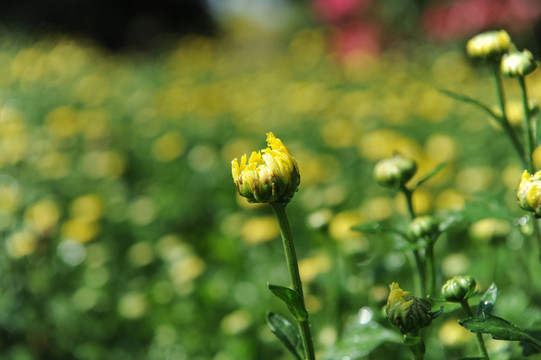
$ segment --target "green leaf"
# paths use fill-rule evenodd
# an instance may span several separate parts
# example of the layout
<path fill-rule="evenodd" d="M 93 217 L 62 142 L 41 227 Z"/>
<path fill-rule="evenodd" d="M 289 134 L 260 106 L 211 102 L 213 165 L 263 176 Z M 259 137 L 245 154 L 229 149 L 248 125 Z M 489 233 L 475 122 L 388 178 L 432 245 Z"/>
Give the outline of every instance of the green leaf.
<path fill-rule="evenodd" d="M 541 341 L 531 336 L 511 323 L 501 318 L 486 313 L 484 317 L 477 317 L 469 318 L 459 321 L 459 324 L 471 332 L 480 333 L 485 333 L 490 334 L 492 338 L 497 340 L 520 341 L 527 342 L 535 346 L 539 349 L 541 349 Z"/>
<path fill-rule="evenodd" d="M 446 162 L 443 162 L 430 171 L 425 177 L 418 181 L 415 187 L 417 187 L 428 180 L 434 176 L 444 168 L 447 164 Z"/>
<path fill-rule="evenodd" d="M 381 222 L 367 222 L 352 227 L 352 230 L 354 230 L 365 233 L 377 234 L 386 233 L 393 233 L 397 234 L 406 239 L 409 237 L 404 233 L 391 226 Z"/>
<path fill-rule="evenodd" d="M 378 347 L 385 343 L 393 343 L 402 344 L 402 336 L 397 332 L 384 327 L 375 321 L 372 320 L 366 323 L 361 323 L 358 316 L 354 316 L 348 321 L 341 337 L 335 344 L 328 349 L 320 360 L 328 360 L 345 359 L 356 360 L 365 358 Z"/>
<path fill-rule="evenodd" d="M 302 300 L 299 294 L 293 290 L 289 288 L 272 284 L 268 284 L 268 288 L 273 294 L 284 302 L 297 321 L 304 321 L 308 319 L 308 314 L 305 308 Z"/>
<path fill-rule="evenodd" d="M 272 312 L 268 312 L 266 318 L 268 324 L 272 333 L 276 336 L 295 358 L 297 360 L 302 360 L 304 357 L 304 349 L 301 337 L 297 329 L 290 323 L 287 320 Z"/>
<path fill-rule="evenodd" d="M 503 119 L 498 115 L 489 107 L 475 99 L 468 96 L 444 89 L 437 89 L 442 93 L 456 100 L 475 105 L 486 112 L 501 124 Z"/>
<path fill-rule="evenodd" d="M 490 287 L 486 291 L 483 296 L 478 306 L 476 314 L 477 317 L 482 317 L 491 312 L 497 299 L 498 288 L 495 283 L 492 283 Z"/>

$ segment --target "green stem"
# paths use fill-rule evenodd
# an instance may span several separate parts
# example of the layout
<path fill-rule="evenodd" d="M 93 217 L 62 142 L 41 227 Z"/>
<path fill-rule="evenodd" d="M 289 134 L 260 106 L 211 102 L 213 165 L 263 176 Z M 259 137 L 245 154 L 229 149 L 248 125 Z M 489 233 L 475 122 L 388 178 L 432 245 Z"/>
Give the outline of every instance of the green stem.
<path fill-rule="evenodd" d="M 270 203 L 276 214 L 278 219 L 288 270 L 293 289 L 300 297 L 303 307 L 305 307 L 303 290 L 299 272 L 298 264 L 293 239 L 290 228 L 289 223 L 285 209 L 285 205 L 278 203 Z M 305 352 L 305 359 L 310 360 L 315 360 L 315 354 L 312 339 L 310 325 L 308 318 L 303 321 L 299 321 L 299 328 Z"/>
<path fill-rule="evenodd" d="M 415 217 L 415 212 L 413 206 L 413 201 L 412 199 L 413 195 L 413 191 L 409 190 L 407 187 L 403 186 L 402 185 L 401 189 L 406 199 L 408 210 L 408 212 L 410 216 L 410 220 L 413 220 Z"/>
<path fill-rule="evenodd" d="M 535 170 L 533 164 L 533 153 L 536 147 L 535 140 L 535 124 L 531 121 L 530 114 L 529 104 L 525 80 L 524 76 L 518 76 L 518 80 L 521 91 L 524 116 L 524 125 L 527 131 L 528 155 L 529 172 L 533 174 Z"/>
<path fill-rule="evenodd" d="M 528 161 L 521 143 L 520 142 L 518 137 L 509 122 L 505 110 L 505 99 L 501 77 L 499 68 L 498 64 L 493 64 L 492 67 L 494 82 L 496 88 L 499 106 L 502 114 L 501 119 L 501 124 L 504 130 L 507 134 L 511 141 L 521 161 L 524 168 L 527 168 Z"/>
<path fill-rule="evenodd" d="M 490 358 L 486 349 L 483 338 L 481 333 L 475 333 L 476 339 L 479 349 L 486 360 L 490 360 Z M 463 306 L 462 307 L 466 313 L 469 317 L 474 317 L 473 313 L 467 301 L 468 300 L 463 300 L 459 303 Z"/>
<path fill-rule="evenodd" d="M 434 295 L 434 291 L 435 287 L 436 279 L 434 259 L 434 241 L 431 239 L 426 239 L 430 242 L 427 243 L 426 254 L 427 277 L 428 295 Z"/>
<path fill-rule="evenodd" d="M 417 284 L 417 295 L 423 297 L 426 295 L 426 270 L 422 255 L 419 249 L 413 249 L 413 255 L 415 260 L 417 271 L 417 276 L 415 276 L 415 281 Z M 402 186 L 400 189 L 405 196 L 409 215 L 411 221 L 416 217 L 415 212 L 413 206 L 413 192 L 405 186 Z"/>

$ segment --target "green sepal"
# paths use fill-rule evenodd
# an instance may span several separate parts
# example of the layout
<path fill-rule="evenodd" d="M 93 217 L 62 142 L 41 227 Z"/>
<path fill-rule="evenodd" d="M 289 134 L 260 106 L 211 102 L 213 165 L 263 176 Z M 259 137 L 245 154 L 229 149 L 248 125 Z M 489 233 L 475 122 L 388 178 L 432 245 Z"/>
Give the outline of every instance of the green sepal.
<path fill-rule="evenodd" d="M 299 294 L 295 291 L 289 288 L 281 286 L 268 283 L 268 287 L 271 292 L 285 303 L 290 311 L 297 321 L 306 321 L 308 318 L 308 313 L 305 308 L 302 300 Z"/>
<path fill-rule="evenodd" d="M 485 317 L 476 317 L 464 319 L 459 321 L 459 324 L 471 332 L 478 333 L 485 333 L 490 335 L 494 339 L 498 340 L 517 341 L 521 341 L 529 343 L 541 350 L 541 341 L 533 337 L 513 324 L 501 318 L 485 313 Z"/>
<path fill-rule="evenodd" d="M 444 168 L 447 164 L 446 162 L 443 162 L 431 170 L 425 177 L 418 181 L 416 185 L 414 186 L 416 187 L 420 186 L 420 185 L 428 180 L 434 176 Z"/>
<path fill-rule="evenodd" d="M 282 317 L 272 312 L 268 312 L 266 316 L 266 320 L 272 333 L 277 337 L 288 350 L 295 358 L 297 360 L 302 360 L 304 357 L 304 349 L 301 337 L 297 329 L 290 323 Z"/>
<path fill-rule="evenodd" d="M 486 291 L 481 299 L 476 312 L 476 317 L 482 317 L 491 312 L 497 299 L 498 288 L 495 283 L 492 283 L 490 287 Z"/>

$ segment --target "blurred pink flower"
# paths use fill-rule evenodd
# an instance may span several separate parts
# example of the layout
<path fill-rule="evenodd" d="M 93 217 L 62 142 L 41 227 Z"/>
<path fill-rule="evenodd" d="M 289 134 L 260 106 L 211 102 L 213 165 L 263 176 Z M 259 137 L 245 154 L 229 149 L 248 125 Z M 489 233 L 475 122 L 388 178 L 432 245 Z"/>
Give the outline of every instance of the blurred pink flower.
<path fill-rule="evenodd" d="M 372 2 L 372 0 L 313 0 L 313 6 L 318 17 L 325 22 L 333 22 L 343 20 L 343 19 L 357 15 L 369 6 Z"/>
<path fill-rule="evenodd" d="M 351 22 L 334 27 L 336 32 L 331 41 L 331 49 L 340 56 L 346 56 L 353 53 L 359 53 L 375 55 L 379 54 L 381 52 L 382 48 L 380 37 L 382 30 L 379 25 L 371 23 L 359 23 Z"/>
<path fill-rule="evenodd" d="M 422 25 L 428 36 L 436 39 L 459 38 L 472 35 L 486 29 L 504 27 L 510 30 L 520 30 L 532 25 L 534 21 L 538 19 L 541 12 L 541 1 L 537 0 L 461 0 L 450 3 L 432 5 L 427 8 L 422 15 L 421 20 Z"/>

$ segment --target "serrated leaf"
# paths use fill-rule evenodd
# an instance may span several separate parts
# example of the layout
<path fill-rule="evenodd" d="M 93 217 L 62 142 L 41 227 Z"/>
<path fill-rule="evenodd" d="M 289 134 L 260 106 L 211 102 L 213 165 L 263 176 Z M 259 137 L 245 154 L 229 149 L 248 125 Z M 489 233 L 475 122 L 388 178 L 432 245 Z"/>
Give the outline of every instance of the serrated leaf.
<path fill-rule="evenodd" d="M 478 107 L 486 112 L 500 123 L 502 122 L 501 117 L 494 112 L 491 108 L 475 99 L 463 94 L 460 94 L 449 90 L 443 89 L 437 89 L 442 93 L 456 100 L 457 100 L 474 105 Z"/>
<path fill-rule="evenodd" d="M 397 332 L 384 327 L 375 321 L 371 321 L 367 323 L 360 323 L 358 317 L 352 317 L 348 322 L 341 337 L 336 344 L 327 349 L 321 360 L 329 360 L 344 359 L 357 360 L 366 358 L 371 352 L 384 343 L 393 343 L 402 344 L 402 336 Z"/>
<path fill-rule="evenodd" d="M 491 312 L 497 299 L 498 288 L 495 283 L 492 283 L 490 287 L 486 290 L 478 306 L 476 314 L 477 317 L 482 317 Z"/>
<path fill-rule="evenodd" d="M 268 284 L 268 288 L 273 294 L 284 302 L 297 321 L 304 321 L 308 318 L 308 314 L 306 310 L 299 294 L 293 290 L 289 288 L 277 285 Z"/>
<path fill-rule="evenodd" d="M 447 164 L 446 162 L 443 162 L 430 171 L 426 176 L 417 182 L 416 187 L 420 186 L 420 185 L 428 180 L 434 176 L 444 168 Z"/>
<path fill-rule="evenodd" d="M 297 329 L 290 323 L 285 319 L 278 315 L 272 312 L 268 312 L 266 318 L 266 319 L 271 331 L 282 343 L 295 358 L 297 360 L 302 360 L 304 357 L 304 349 L 301 337 Z"/>
<path fill-rule="evenodd" d="M 464 319 L 459 321 L 459 324 L 471 332 L 490 334 L 492 338 L 497 340 L 520 341 L 527 342 L 535 346 L 539 349 L 541 349 L 541 341 L 531 336 L 527 333 L 506 320 L 486 313 L 484 317 L 476 317 Z"/>

